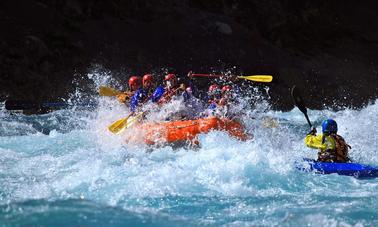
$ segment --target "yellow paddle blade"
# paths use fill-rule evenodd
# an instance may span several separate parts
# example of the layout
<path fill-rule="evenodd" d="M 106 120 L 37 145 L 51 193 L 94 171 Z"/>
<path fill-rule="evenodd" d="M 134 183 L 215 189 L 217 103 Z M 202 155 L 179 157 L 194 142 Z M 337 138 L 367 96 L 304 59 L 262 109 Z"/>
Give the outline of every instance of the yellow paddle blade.
<path fill-rule="evenodd" d="M 113 123 L 108 127 L 109 131 L 110 131 L 115 134 L 118 134 L 122 132 L 127 126 L 129 116 L 125 118 L 123 118 L 121 119 L 116 121 Z"/>
<path fill-rule="evenodd" d="M 112 88 L 104 86 L 100 86 L 99 90 L 99 94 L 102 96 L 115 96 L 121 94 L 122 92 Z"/>
<path fill-rule="evenodd" d="M 249 76 L 238 76 L 237 78 L 249 80 L 257 82 L 263 82 L 268 83 L 272 81 L 273 77 L 270 75 L 253 75 Z"/>
<path fill-rule="evenodd" d="M 130 127 L 140 119 L 144 113 L 145 112 L 141 112 L 134 116 L 129 116 L 116 121 L 108 127 L 109 131 L 110 131 L 115 134 L 118 134 L 122 132 L 126 129 Z"/>

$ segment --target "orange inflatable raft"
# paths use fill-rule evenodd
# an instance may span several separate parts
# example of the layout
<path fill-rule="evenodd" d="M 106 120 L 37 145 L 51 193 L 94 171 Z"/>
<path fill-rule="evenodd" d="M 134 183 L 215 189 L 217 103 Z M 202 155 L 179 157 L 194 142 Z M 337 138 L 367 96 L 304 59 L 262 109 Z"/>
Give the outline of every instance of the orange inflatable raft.
<path fill-rule="evenodd" d="M 189 141 L 193 141 L 197 135 L 203 133 L 207 133 L 212 130 L 226 131 L 229 135 L 244 141 L 248 138 L 243 126 L 237 121 L 224 118 L 210 117 L 212 118 L 205 118 L 193 120 L 177 121 L 170 122 L 150 123 L 146 123 L 136 126 L 136 130 L 131 137 L 127 138 L 128 142 L 129 140 L 135 141 L 136 137 L 143 140 L 146 144 L 151 145 L 159 143 L 172 143 Z"/>

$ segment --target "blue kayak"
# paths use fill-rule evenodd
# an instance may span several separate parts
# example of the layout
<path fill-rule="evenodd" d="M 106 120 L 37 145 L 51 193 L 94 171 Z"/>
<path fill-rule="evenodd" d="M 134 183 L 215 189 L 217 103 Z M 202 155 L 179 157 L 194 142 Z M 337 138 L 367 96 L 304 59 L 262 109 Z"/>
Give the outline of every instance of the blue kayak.
<path fill-rule="evenodd" d="M 304 159 L 304 162 L 300 163 L 296 163 L 296 168 L 300 170 L 308 172 L 313 171 L 317 173 L 324 174 L 331 174 L 335 173 L 340 175 L 344 175 L 351 176 L 358 178 L 373 178 L 378 177 L 378 167 L 375 167 L 367 165 L 355 163 L 338 163 L 324 162 L 320 162 L 310 159 Z"/>

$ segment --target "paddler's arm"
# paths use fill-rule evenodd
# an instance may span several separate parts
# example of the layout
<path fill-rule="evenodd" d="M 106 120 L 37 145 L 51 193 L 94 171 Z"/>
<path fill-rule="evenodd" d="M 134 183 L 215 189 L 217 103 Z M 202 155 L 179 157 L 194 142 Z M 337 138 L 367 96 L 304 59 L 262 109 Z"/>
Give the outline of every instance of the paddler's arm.
<path fill-rule="evenodd" d="M 192 95 L 197 98 L 198 98 L 199 94 L 199 91 L 193 80 L 192 71 L 190 71 L 187 75 L 189 79 L 188 86 L 186 87 L 190 87 L 192 90 Z"/>
<path fill-rule="evenodd" d="M 308 134 L 305 138 L 305 143 L 307 147 L 317 149 L 326 149 L 327 147 L 325 143 L 322 143 L 322 139 L 323 137 L 322 135 L 318 135 Z"/>
<path fill-rule="evenodd" d="M 170 90 L 166 90 L 164 94 L 160 98 L 157 102 L 157 104 L 163 104 L 169 102 L 173 97 L 177 95 L 179 90 L 185 89 L 185 85 L 183 84 L 181 84 L 180 87 Z"/>

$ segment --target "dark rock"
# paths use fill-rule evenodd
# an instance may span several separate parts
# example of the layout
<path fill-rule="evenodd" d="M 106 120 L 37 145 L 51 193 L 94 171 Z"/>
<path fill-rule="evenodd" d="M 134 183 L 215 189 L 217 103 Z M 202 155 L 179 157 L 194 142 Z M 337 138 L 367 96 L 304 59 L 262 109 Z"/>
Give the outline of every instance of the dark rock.
<path fill-rule="evenodd" d="M 93 64 L 101 64 L 105 70 L 109 69 L 116 78 L 124 84 L 130 74 L 143 74 L 147 72 L 155 72 L 161 77 L 167 70 L 176 72 L 184 76 L 190 70 L 200 73 L 228 71 L 239 74 L 272 74 L 275 80 L 269 84 L 251 84 L 262 89 L 269 85 L 270 100 L 275 108 L 286 110 L 293 107 L 289 93 L 290 87 L 295 84 L 302 88 L 304 97 L 311 108 L 320 108 L 329 107 L 338 108 L 346 106 L 359 107 L 377 98 L 378 92 L 377 82 L 378 78 L 378 18 L 376 1 L 331 1 L 237 0 L 208 1 L 204 0 L 163 0 L 157 1 L 139 0 L 121 1 L 35 0 L 19 2 L 5 0 L 0 3 L 1 28 L 0 43 L 0 100 L 10 97 L 22 99 L 49 100 L 65 98 L 76 89 L 73 80 L 80 80 L 79 86 L 89 90 L 90 84 L 86 85 L 80 78 L 88 72 Z M 199 86 L 205 88 L 210 81 L 198 80 Z"/>
<path fill-rule="evenodd" d="M 220 22 L 215 22 L 216 28 L 217 26 L 217 31 L 223 34 L 230 35 L 232 32 L 232 28 L 228 24 Z"/>

